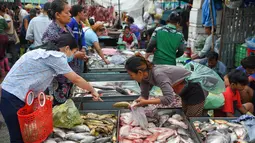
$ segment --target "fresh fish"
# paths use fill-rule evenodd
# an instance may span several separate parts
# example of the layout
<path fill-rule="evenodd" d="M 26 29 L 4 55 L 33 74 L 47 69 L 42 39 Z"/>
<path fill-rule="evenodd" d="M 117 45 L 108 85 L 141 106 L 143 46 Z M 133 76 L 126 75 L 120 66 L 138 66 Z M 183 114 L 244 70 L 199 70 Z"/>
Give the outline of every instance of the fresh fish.
<path fill-rule="evenodd" d="M 70 129 L 78 133 L 85 132 L 90 132 L 90 130 L 88 126 L 84 125 L 80 125 L 76 126 Z"/>
<path fill-rule="evenodd" d="M 230 127 L 226 124 L 219 124 L 221 125 L 217 125 L 216 128 L 219 129 L 228 129 Z"/>
<path fill-rule="evenodd" d="M 132 143 L 143 143 L 143 140 L 141 139 L 134 139 Z"/>
<path fill-rule="evenodd" d="M 226 125 L 232 127 L 244 127 L 240 124 L 234 123 L 228 122 L 227 121 Z"/>
<path fill-rule="evenodd" d="M 163 111 L 159 111 L 158 114 L 159 116 L 166 115 L 172 116 L 175 112 L 176 111 L 170 110 L 161 110 Z"/>
<path fill-rule="evenodd" d="M 238 139 L 236 133 L 232 132 L 230 135 L 231 139 L 231 143 L 237 140 Z"/>
<path fill-rule="evenodd" d="M 222 124 L 226 124 L 229 123 L 225 120 L 214 120 L 215 123 Z"/>
<path fill-rule="evenodd" d="M 151 132 L 144 130 L 140 127 L 133 127 L 135 128 L 131 129 L 131 133 L 135 133 L 140 134 L 144 136 L 148 136 L 152 134 Z"/>
<path fill-rule="evenodd" d="M 150 122 L 157 123 L 158 121 L 158 119 L 157 118 L 153 118 L 147 117 L 148 122 Z"/>
<path fill-rule="evenodd" d="M 179 135 L 188 136 L 189 138 L 190 135 L 188 131 L 182 128 L 178 128 L 177 131 L 177 132 Z"/>
<path fill-rule="evenodd" d="M 199 121 L 194 121 L 193 124 L 196 128 L 197 127 L 201 124 L 203 124 Z"/>
<path fill-rule="evenodd" d="M 243 140 L 246 136 L 246 134 L 247 134 L 245 129 L 242 127 L 236 127 L 232 130 L 236 133 L 238 139 L 239 139 Z"/>
<path fill-rule="evenodd" d="M 146 136 L 139 134 L 135 133 L 132 133 L 128 134 L 128 136 L 124 137 L 131 140 L 138 139 L 144 139 L 148 136 Z"/>
<path fill-rule="evenodd" d="M 180 121 L 177 120 L 173 118 L 169 118 L 168 121 L 170 123 L 174 125 L 177 125 L 185 129 L 188 129 L 188 127 L 184 122 Z"/>
<path fill-rule="evenodd" d="M 158 133 L 167 132 L 168 130 L 172 130 L 168 128 L 162 128 L 156 127 L 154 128 L 148 128 L 148 131 L 152 132 L 150 133 L 155 133 L 160 132 Z"/>
<path fill-rule="evenodd" d="M 217 127 L 214 125 L 208 124 L 204 124 L 201 128 L 201 132 L 205 131 L 209 132 L 215 130 Z"/>
<path fill-rule="evenodd" d="M 176 134 L 176 131 L 170 129 L 166 132 L 163 132 L 158 136 L 157 141 L 164 142 L 168 139 L 167 138 L 171 137 L 172 135 Z"/>
<path fill-rule="evenodd" d="M 48 138 L 47 140 L 42 143 L 58 143 L 52 138 Z"/>
<path fill-rule="evenodd" d="M 159 126 L 160 127 L 162 127 L 165 122 L 169 119 L 169 115 L 162 115 L 161 117 L 160 115 Z"/>
<path fill-rule="evenodd" d="M 117 116 L 114 114 L 103 114 L 105 115 L 100 115 L 99 118 L 99 120 L 101 120 L 109 118 L 115 118 Z"/>
<path fill-rule="evenodd" d="M 103 137 L 105 138 L 100 138 L 95 141 L 95 143 L 105 143 L 111 140 L 111 137 Z"/>
<path fill-rule="evenodd" d="M 92 85 L 94 88 L 105 90 L 115 90 L 115 88 L 114 87 L 106 86 Z"/>
<path fill-rule="evenodd" d="M 133 143 L 133 141 L 132 140 L 124 139 L 120 139 L 120 142 L 118 143 Z"/>
<path fill-rule="evenodd" d="M 96 138 L 97 137 L 91 136 L 85 136 L 87 137 L 79 142 L 82 143 L 92 143 Z"/>
<path fill-rule="evenodd" d="M 83 134 L 77 133 L 78 134 L 74 133 L 69 133 L 71 134 L 67 134 L 65 138 L 69 140 L 76 141 L 80 141 L 86 138 L 87 136 Z"/>
<path fill-rule="evenodd" d="M 113 107 L 118 108 L 129 108 L 130 107 L 130 103 L 126 102 L 118 102 L 114 104 L 113 103 Z"/>
<path fill-rule="evenodd" d="M 189 137 L 185 136 L 181 136 L 181 139 L 182 143 L 194 143 L 194 141 Z"/>
<path fill-rule="evenodd" d="M 73 131 L 66 131 L 66 134 L 72 133 L 76 133 Z"/>
<path fill-rule="evenodd" d="M 78 143 L 74 141 L 70 141 L 66 140 L 67 141 L 61 141 L 57 143 Z"/>
<path fill-rule="evenodd" d="M 181 138 L 178 134 L 177 136 L 173 136 L 169 138 L 168 137 L 167 143 L 180 143 L 181 142 Z"/>
<path fill-rule="evenodd" d="M 62 129 L 54 127 L 53 130 L 54 134 L 59 137 L 64 138 L 65 138 L 66 134 L 65 133 Z"/>
<path fill-rule="evenodd" d="M 56 142 L 60 142 L 64 140 L 63 139 L 56 137 L 58 138 L 54 138 L 54 139 Z"/>
<path fill-rule="evenodd" d="M 148 128 L 153 128 L 157 126 L 153 123 L 151 121 L 148 125 Z"/>
<path fill-rule="evenodd" d="M 124 124 L 131 124 L 133 121 L 132 115 L 129 111 L 128 113 L 122 113 L 120 119 L 123 125 Z"/>
<path fill-rule="evenodd" d="M 129 135 L 127 134 L 129 134 L 131 129 L 132 129 L 132 126 L 128 125 L 125 125 L 121 127 L 119 133 L 120 138 L 121 137 L 125 137 Z"/>
<path fill-rule="evenodd" d="M 157 140 L 157 139 L 160 134 L 161 133 L 157 132 L 149 136 L 145 139 L 144 143 L 151 143 Z"/>
<path fill-rule="evenodd" d="M 116 89 L 116 91 L 124 95 L 129 95 L 128 91 L 126 91 L 126 90 L 122 88 L 117 86 Z"/>
<path fill-rule="evenodd" d="M 182 116 L 178 114 L 175 114 L 171 117 L 179 121 L 182 121 L 183 119 L 183 117 Z"/>

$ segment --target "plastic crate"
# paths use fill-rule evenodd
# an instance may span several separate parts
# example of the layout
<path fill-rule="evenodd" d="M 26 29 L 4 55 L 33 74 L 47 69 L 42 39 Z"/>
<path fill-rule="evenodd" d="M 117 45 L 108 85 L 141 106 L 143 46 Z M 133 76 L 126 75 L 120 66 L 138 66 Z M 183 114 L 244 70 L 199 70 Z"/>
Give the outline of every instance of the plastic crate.
<path fill-rule="evenodd" d="M 237 67 L 241 65 L 240 62 L 241 64 L 241 60 L 247 56 L 247 48 L 244 46 L 240 44 L 238 44 L 237 46 L 236 44 L 235 53 L 235 66 Z"/>

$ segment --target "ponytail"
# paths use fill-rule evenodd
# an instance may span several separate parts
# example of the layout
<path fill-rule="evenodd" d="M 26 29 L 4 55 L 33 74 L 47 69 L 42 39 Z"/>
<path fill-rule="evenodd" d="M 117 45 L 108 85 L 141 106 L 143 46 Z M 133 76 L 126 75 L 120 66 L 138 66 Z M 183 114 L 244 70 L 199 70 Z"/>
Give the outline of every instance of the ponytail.
<path fill-rule="evenodd" d="M 126 61 L 125 68 L 130 71 L 136 73 L 138 73 L 139 70 L 144 71 L 148 71 L 152 69 L 153 65 L 153 64 L 144 58 L 141 53 L 137 52 L 139 53 L 137 53 L 133 56 L 131 57 Z"/>

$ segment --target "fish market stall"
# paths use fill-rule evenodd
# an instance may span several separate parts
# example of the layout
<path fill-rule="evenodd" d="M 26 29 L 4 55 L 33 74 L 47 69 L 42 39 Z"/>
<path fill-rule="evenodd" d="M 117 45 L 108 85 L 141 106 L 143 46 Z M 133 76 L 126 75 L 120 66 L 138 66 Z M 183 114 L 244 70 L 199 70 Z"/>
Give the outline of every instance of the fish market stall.
<path fill-rule="evenodd" d="M 179 109 L 157 109 L 153 110 L 149 109 L 143 109 L 147 120 L 142 120 L 145 118 L 134 117 L 135 113 L 133 113 L 129 110 L 120 110 L 119 133 L 119 143 L 127 143 L 131 142 L 140 143 L 144 142 L 145 143 L 158 142 L 177 143 L 181 142 L 188 143 L 200 143 L 196 135 L 183 112 Z M 135 112 L 144 112 L 142 110 Z"/>
<path fill-rule="evenodd" d="M 106 73 L 102 74 L 98 73 L 81 73 L 80 76 L 84 78 L 86 80 L 90 82 L 97 81 L 125 81 L 130 80 L 128 81 L 132 80 L 130 76 L 126 73 Z"/>
<path fill-rule="evenodd" d="M 248 142 L 247 137 L 247 132 L 245 128 L 241 123 L 242 122 L 235 123 L 231 121 L 238 119 L 234 117 L 233 118 L 225 117 L 226 118 L 220 117 L 211 118 L 207 117 L 194 117 L 189 119 L 192 126 L 196 132 L 197 136 L 201 143 L 203 142 L 208 143 L 216 142 L 219 143 L 233 143 L 237 142 L 242 143 Z"/>
<path fill-rule="evenodd" d="M 124 65 L 126 60 L 137 52 L 139 52 L 143 55 L 145 55 L 145 50 L 141 49 L 129 50 L 119 50 L 112 48 L 103 48 L 102 50 L 105 56 L 110 62 L 109 66 L 108 64 L 107 66 L 105 63 L 98 54 L 94 53 L 89 55 L 89 61 L 88 63 L 89 73 L 99 73 L 110 72 L 121 73 L 126 72 Z M 152 61 L 153 55 L 152 57 L 151 55 L 149 60 Z"/>
<path fill-rule="evenodd" d="M 106 109 L 108 110 L 113 109 L 117 109 L 112 106 L 115 102 L 126 101 L 131 102 L 138 98 L 140 95 L 140 88 L 137 82 L 133 81 L 129 80 L 131 81 L 110 81 L 94 82 L 90 82 L 95 89 L 96 89 L 99 94 L 101 94 L 101 98 L 105 101 L 101 103 L 100 103 L 93 101 L 92 98 L 91 94 L 84 90 L 76 86 L 74 86 L 71 92 L 72 94 L 72 98 L 75 103 L 76 107 L 80 110 L 86 109 L 95 110 Z"/>
<path fill-rule="evenodd" d="M 53 132 L 44 143 L 87 143 L 116 143 L 117 141 L 118 134 L 117 130 L 119 111 L 115 110 L 108 111 L 104 110 L 93 110 L 79 111 L 75 108 L 74 103 L 70 100 L 68 100 L 67 103 L 61 105 L 53 108 L 53 115 L 54 125 Z"/>

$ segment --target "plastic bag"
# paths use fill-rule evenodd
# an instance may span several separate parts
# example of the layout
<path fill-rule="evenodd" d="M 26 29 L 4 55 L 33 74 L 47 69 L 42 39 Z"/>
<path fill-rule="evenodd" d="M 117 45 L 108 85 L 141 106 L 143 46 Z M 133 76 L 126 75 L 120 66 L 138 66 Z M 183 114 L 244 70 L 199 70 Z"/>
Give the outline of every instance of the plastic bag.
<path fill-rule="evenodd" d="M 216 109 L 224 105 L 225 99 L 222 93 L 218 95 L 217 95 L 210 93 L 209 94 L 206 98 L 204 106 L 204 109 Z"/>
<path fill-rule="evenodd" d="M 253 37 L 249 37 L 246 39 L 245 40 L 248 48 L 253 49 L 251 50 L 255 50 L 255 36 Z"/>
<path fill-rule="evenodd" d="M 192 72 L 192 74 L 186 78 L 188 80 L 192 82 L 195 82 L 200 83 L 201 87 L 205 90 L 214 94 L 219 94 L 225 91 L 225 87 L 224 82 L 218 74 L 214 71 L 208 67 L 205 66 L 195 62 L 189 62 L 189 63 L 185 65 L 185 69 L 186 69 Z"/>
<path fill-rule="evenodd" d="M 139 124 L 141 128 L 146 129 L 148 128 L 148 122 L 147 118 L 145 114 L 144 108 L 142 107 L 139 107 L 135 108 L 131 108 L 132 112 L 132 117 L 135 122 Z"/>
<path fill-rule="evenodd" d="M 53 121 L 54 127 L 65 128 L 69 129 L 77 125 L 82 123 L 82 120 L 79 112 L 74 103 L 71 99 L 68 99 L 65 103 L 54 107 L 53 110 Z"/>
<path fill-rule="evenodd" d="M 153 2 L 151 1 L 149 5 L 149 6 L 148 10 L 149 14 L 155 14 L 156 13 L 155 8 L 155 6 Z"/>

